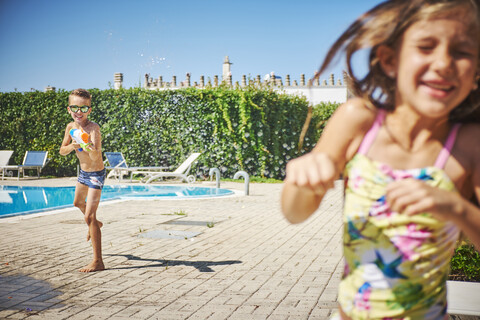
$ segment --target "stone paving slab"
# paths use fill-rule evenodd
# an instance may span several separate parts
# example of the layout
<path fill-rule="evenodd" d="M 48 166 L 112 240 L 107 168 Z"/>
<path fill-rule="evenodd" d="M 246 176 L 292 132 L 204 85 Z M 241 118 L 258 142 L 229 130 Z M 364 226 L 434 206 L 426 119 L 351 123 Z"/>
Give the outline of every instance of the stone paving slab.
<path fill-rule="evenodd" d="M 104 260 L 107 270 L 90 274 L 79 273 L 78 269 L 89 263 L 92 256 L 91 244 L 86 241 L 87 228 L 78 209 L 73 208 L 58 210 L 52 213 L 0 219 L 0 319 L 186 319 L 279 319 L 327 319 L 337 308 L 337 290 L 343 268 L 341 238 L 342 183 L 337 181 L 335 189 L 329 191 L 317 213 L 304 223 L 292 226 L 282 217 L 279 201 L 282 184 L 250 184 L 250 196 L 195 200 L 110 201 L 101 203 L 96 216 L 103 222 L 102 239 Z M 0 185 L 75 186 L 75 178 L 59 179 L 33 179 L 0 181 Z M 199 233 L 196 237 L 179 239 L 144 238 L 140 235 L 157 230 L 164 232 Z M 243 183 L 222 183 L 222 187 L 243 191 Z M 480 319 L 476 317 L 451 315 L 450 319 Z M 107 180 L 111 184 L 119 184 L 113 180 Z"/>
<path fill-rule="evenodd" d="M 78 269 L 89 263 L 92 255 L 91 245 L 86 240 L 87 228 L 78 209 L 62 209 L 56 213 L 34 217 L 8 218 L 0 220 L 0 319 L 327 319 L 336 308 L 336 291 L 342 267 L 341 234 L 341 183 L 329 193 L 319 212 L 306 222 L 298 225 L 291 225 L 281 215 L 279 201 L 282 184 L 252 184 L 249 196 L 195 200 L 163 200 L 102 202 L 96 215 L 103 222 L 102 239 L 104 259 L 107 270 L 88 274 L 79 273 Z M 75 185 L 75 178 L 12 181 L 2 181 L 1 184 L 54 186 Z M 180 239 L 144 238 L 140 236 L 156 230 L 183 233 L 199 233 L 196 237 Z M 243 191 L 243 183 L 222 183 L 222 187 Z"/>

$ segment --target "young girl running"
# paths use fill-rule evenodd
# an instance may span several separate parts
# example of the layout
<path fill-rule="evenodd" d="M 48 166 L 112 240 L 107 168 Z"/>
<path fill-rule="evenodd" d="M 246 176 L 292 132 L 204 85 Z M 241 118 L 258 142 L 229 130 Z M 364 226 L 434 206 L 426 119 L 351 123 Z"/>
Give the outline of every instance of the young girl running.
<path fill-rule="evenodd" d="M 343 171 L 345 186 L 344 221 L 344 245 L 345 269 L 339 288 L 339 316 L 343 319 L 444 319 L 446 315 L 446 280 L 449 273 L 449 264 L 460 232 L 467 236 L 478 250 L 480 246 L 480 209 L 468 200 L 480 199 L 480 132 L 479 117 L 480 93 L 478 89 L 479 71 L 480 21 L 479 0 L 392 0 L 381 3 L 354 22 L 332 47 L 317 76 L 325 70 L 336 55 L 345 51 L 352 88 L 357 96 L 339 107 L 331 118 L 318 143 L 312 152 L 289 162 L 282 197 L 282 211 L 291 224 L 304 221 L 318 208 L 324 195 Z M 351 63 L 353 54 L 363 48 L 370 49 L 368 73 L 363 77 L 355 77 Z"/>

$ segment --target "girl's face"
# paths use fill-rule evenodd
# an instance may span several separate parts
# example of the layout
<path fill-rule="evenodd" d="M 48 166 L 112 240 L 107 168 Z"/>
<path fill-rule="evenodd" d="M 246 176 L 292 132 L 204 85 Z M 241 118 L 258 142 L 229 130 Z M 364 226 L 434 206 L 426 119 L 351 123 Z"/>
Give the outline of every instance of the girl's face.
<path fill-rule="evenodd" d="M 476 32 L 472 30 L 471 25 L 467 19 L 448 17 L 425 21 L 420 21 L 413 24 L 406 30 L 394 59 L 393 70 L 397 78 L 396 101 L 397 106 L 404 105 L 411 107 L 423 116 L 431 118 L 440 118 L 446 116 L 467 97 L 476 84 L 477 64 L 479 45 Z"/>
<path fill-rule="evenodd" d="M 87 119 L 88 115 L 92 112 L 90 107 L 86 113 L 82 112 L 82 107 L 85 106 L 91 107 L 91 103 L 90 100 L 82 97 L 76 96 L 71 96 L 69 100 L 69 105 L 68 110 L 74 121 L 79 124 L 83 124 Z M 70 108 L 79 109 L 75 112 Z"/>

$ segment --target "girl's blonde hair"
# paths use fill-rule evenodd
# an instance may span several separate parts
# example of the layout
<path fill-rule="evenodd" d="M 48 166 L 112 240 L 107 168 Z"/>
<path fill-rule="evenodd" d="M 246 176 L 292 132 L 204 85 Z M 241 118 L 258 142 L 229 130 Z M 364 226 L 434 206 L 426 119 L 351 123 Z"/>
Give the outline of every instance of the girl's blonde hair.
<path fill-rule="evenodd" d="M 384 45 L 395 48 L 404 32 L 415 22 L 442 17 L 453 16 L 463 13 L 465 17 L 471 20 L 471 27 L 479 37 L 480 45 L 480 0 L 389 0 L 378 5 L 358 18 L 338 39 L 329 50 L 323 63 L 316 74 L 315 78 L 325 71 L 339 53 L 344 52 L 346 58 L 349 86 L 355 95 L 362 97 L 377 107 L 390 110 L 394 108 L 395 86 L 395 79 L 391 79 L 384 73 L 376 56 L 376 52 L 379 46 Z M 480 89 L 476 89 L 456 108 L 450 113 L 450 121 L 480 121 Z M 368 73 L 362 78 L 356 78 L 352 68 L 352 60 L 354 53 L 364 49 L 369 49 L 369 59 Z M 480 70 L 479 65 L 476 70 Z"/>

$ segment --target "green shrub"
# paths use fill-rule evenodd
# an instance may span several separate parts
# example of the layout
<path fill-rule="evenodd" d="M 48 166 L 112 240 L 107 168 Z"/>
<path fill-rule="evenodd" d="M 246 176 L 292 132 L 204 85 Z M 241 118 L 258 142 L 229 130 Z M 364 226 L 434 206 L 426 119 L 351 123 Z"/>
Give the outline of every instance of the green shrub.
<path fill-rule="evenodd" d="M 480 282 L 480 256 L 479 252 L 475 250 L 474 245 L 465 243 L 457 247 L 457 248 L 453 257 L 451 261 L 451 267 L 450 280 L 471 281 Z"/>

